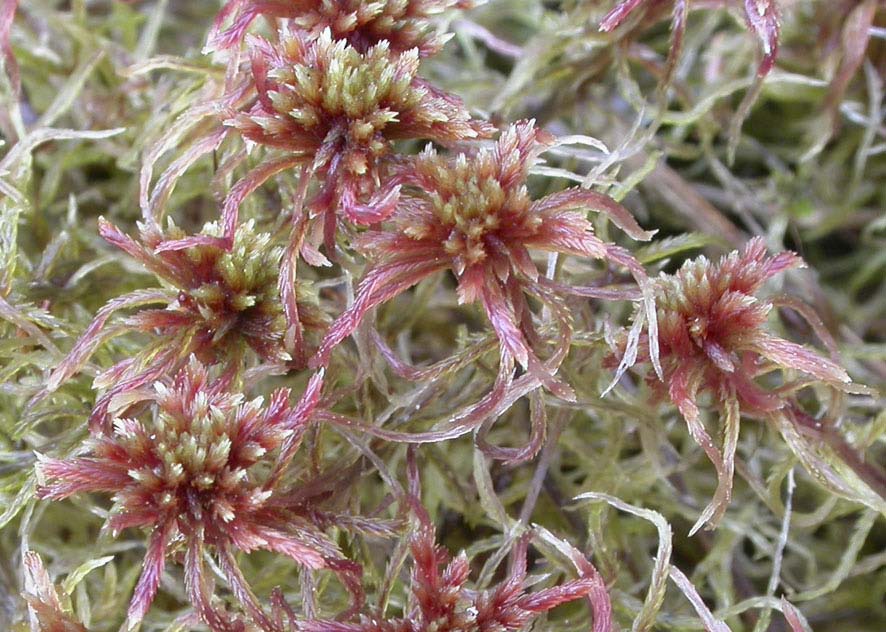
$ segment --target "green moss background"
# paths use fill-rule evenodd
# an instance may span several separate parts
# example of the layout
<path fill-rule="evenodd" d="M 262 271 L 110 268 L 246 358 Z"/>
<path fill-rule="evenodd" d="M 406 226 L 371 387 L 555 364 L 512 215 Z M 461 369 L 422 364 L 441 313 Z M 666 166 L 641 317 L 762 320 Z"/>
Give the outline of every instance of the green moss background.
<path fill-rule="evenodd" d="M 714 259 L 757 235 L 774 251 L 796 250 L 808 265 L 775 281 L 772 294 L 785 292 L 811 305 L 835 340 L 852 380 L 872 390 L 836 401 L 841 433 L 874 464 L 886 465 L 886 410 L 877 391 L 886 392 L 886 7 L 874 1 L 782 0 L 781 47 L 775 69 L 756 86 L 759 42 L 746 28 L 738 2 L 694 2 L 670 91 L 657 89 L 670 41 L 669 14 L 602 34 L 597 27 L 613 1 L 490 0 L 473 9 L 439 15 L 439 28 L 454 35 L 441 54 L 423 62 L 421 75 L 463 98 L 474 115 L 500 124 L 530 117 L 555 134 L 597 137 L 608 150 L 589 145 L 559 146 L 531 184 L 538 196 L 578 181 L 592 183 L 626 205 L 644 227 L 658 229 L 655 242 L 638 247 L 599 221 L 599 235 L 629 246 L 651 271 L 674 271 L 685 259 L 704 253 Z M 124 335 L 103 346 L 85 370 L 37 406 L 27 405 L 104 302 L 127 291 L 154 286 L 153 277 L 97 236 L 99 215 L 135 235 L 139 211 L 139 172 L 152 147 L 176 133 L 180 113 L 213 91 L 226 69 L 200 50 L 219 5 L 204 1 L 22 0 L 9 35 L 22 86 L 13 86 L 8 57 L 0 77 L 0 520 L 0 629 L 28 630 L 21 562 L 27 549 L 40 553 L 65 602 L 91 632 L 119 629 L 144 555 L 144 534 L 128 531 L 115 540 L 100 528 L 111 504 L 100 495 L 53 503 L 36 500 L 35 454 L 74 455 L 88 433 L 85 423 L 96 397 L 90 383 L 97 372 L 145 347 L 144 338 Z M 662 530 L 673 535 L 669 560 L 687 575 L 710 609 L 733 630 L 790 630 L 780 611 L 784 594 L 817 632 L 886 630 L 886 522 L 880 513 L 834 496 L 815 483 L 774 429 L 750 418 L 742 425 L 733 502 L 718 530 L 687 534 L 716 487 L 716 474 L 673 407 L 652 403 L 640 386 L 599 394 L 608 384 L 604 321 L 625 320 L 629 308 L 586 306 L 576 316 L 576 340 L 562 374 L 577 391 L 579 403 L 550 406 L 546 444 L 539 458 L 513 467 L 482 456 L 469 436 L 420 448 L 423 502 L 437 525 L 439 539 L 451 552 L 468 551 L 477 587 L 501 579 L 500 556 L 519 524 L 536 523 L 590 555 L 609 586 L 617 629 L 700 631 L 706 627 L 663 569 Z M 378 310 L 377 326 L 418 364 L 475 353 L 470 368 L 428 388 L 385 374 L 385 392 L 365 372 L 385 373 L 383 360 L 367 364 L 359 349 L 344 353 L 331 367 L 329 380 L 343 390 L 342 411 L 420 429 L 481 394 L 495 376 L 494 342 L 480 312 L 454 302 L 449 277 L 426 282 Z M 403 480 L 407 447 L 323 427 L 312 430 L 307 450 L 323 468 L 350 468 L 352 485 L 341 507 L 359 514 L 382 505 L 391 493 L 388 478 Z M 406 541 L 335 533 L 340 548 L 363 563 L 368 600 L 397 615 L 407 602 L 408 574 L 402 567 Z M 347 597 L 327 572 L 306 580 L 295 564 L 262 552 L 241 559 L 252 587 L 264 599 L 278 586 L 296 604 L 313 584 L 324 617 L 340 611 Z M 188 231 L 218 218 L 220 192 L 210 186 L 219 157 L 207 156 L 182 175 L 169 201 L 169 214 Z M 175 619 L 189 611 L 179 566 L 170 564 L 143 630 L 193 629 Z M 281 226 L 276 210 L 295 186 L 286 174 L 248 199 L 240 214 L 274 230 Z M 328 289 L 358 274 L 363 262 L 354 258 L 330 269 L 306 270 L 327 313 L 340 309 L 341 297 Z M 491 427 L 490 442 L 521 446 L 528 433 L 529 403 L 521 401 Z M 534 630 L 588 630 L 588 608 L 574 602 L 539 619 Z M 531 551 L 541 574 L 569 577 L 571 566 L 550 540 Z M 784 308 L 773 315 L 773 327 L 800 342 L 815 343 L 814 333 L 796 311 Z M 845 67 L 859 36 L 851 17 L 869 3 L 876 6 L 857 70 Z M 301 393 L 309 372 L 267 377 L 251 390 L 257 396 L 284 384 Z M 742 119 L 737 115 L 749 90 L 760 90 Z M 159 157 L 154 177 L 176 156 L 173 149 Z M 217 593 L 225 604 L 237 602 L 219 581 Z M 660 600 L 661 608 L 648 622 L 642 616 Z M 585 263 L 569 260 L 578 275 Z"/>

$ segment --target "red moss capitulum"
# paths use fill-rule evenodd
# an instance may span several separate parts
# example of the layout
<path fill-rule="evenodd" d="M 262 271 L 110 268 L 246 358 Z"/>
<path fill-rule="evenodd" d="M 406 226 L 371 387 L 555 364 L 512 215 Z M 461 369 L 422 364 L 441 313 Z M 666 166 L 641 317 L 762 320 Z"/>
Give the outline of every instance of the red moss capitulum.
<path fill-rule="evenodd" d="M 654 284 L 659 328 L 658 339 L 664 380 L 651 377 L 648 381 L 654 391 L 665 392 L 682 414 L 694 439 L 704 450 L 717 469 L 718 487 L 714 498 L 702 514 L 693 530 L 708 522 L 714 526 L 719 520 L 729 503 L 741 413 L 764 416 L 787 406 L 789 396 L 771 392 L 755 379 L 773 370 L 799 371 L 825 383 L 840 387 L 851 381 L 843 368 L 804 346 L 779 338 L 768 331 L 767 322 L 773 303 L 755 296 L 765 281 L 786 270 L 803 266 L 802 260 L 791 251 L 769 256 L 762 238 L 754 238 L 739 252 L 733 252 L 714 264 L 704 257 L 687 262 L 673 275 L 662 274 Z M 716 447 L 701 420 L 698 399 L 703 392 L 710 393 L 724 414 L 725 437 L 722 451 Z"/>
<path fill-rule="evenodd" d="M 617 261 L 642 277 L 642 268 L 626 252 L 597 238 L 586 216 L 587 210 L 603 211 L 634 238 L 647 239 L 652 235 L 642 230 L 627 210 L 606 196 L 586 189 L 567 189 L 533 202 L 526 186 L 530 167 L 555 140 L 528 120 L 509 126 L 492 147 L 453 157 L 441 156 L 431 147 L 402 168 L 399 179 L 409 188 L 391 219 L 394 226 L 391 231 L 370 231 L 361 236 L 356 245 L 374 262 L 359 285 L 353 305 L 334 322 L 315 359 L 317 365 L 325 363 L 332 348 L 353 332 L 368 310 L 388 300 L 437 271 L 450 269 L 458 281 L 459 303 L 481 302 L 501 344 L 504 368 L 514 360 L 568 398 L 570 389 L 551 380 L 550 371 L 536 356 L 529 341 L 534 338 L 531 314 L 524 293 L 535 295 L 545 303 L 558 305 L 562 300 L 540 274 L 529 252 L 535 250 Z M 563 331 L 559 355 L 569 346 L 571 324 L 561 308 Z"/>
<path fill-rule="evenodd" d="M 436 543 L 435 529 L 429 524 L 422 524 L 411 538 L 410 550 L 413 561 L 411 585 L 414 607 L 405 617 L 388 619 L 377 616 L 361 616 L 359 623 L 339 623 L 331 621 L 307 621 L 298 623 L 298 629 L 307 632 L 504 632 L 522 630 L 541 614 L 561 605 L 584 597 L 589 599 L 595 615 L 594 631 L 611 629 L 609 600 L 601 600 L 599 590 L 605 587 L 597 571 L 585 560 L 575 560 L 582 569 L 582 577 L 531 593 L 526 590 L 528 535 L 519 539 L 515 546 L 509 575 L 498 585 L 482 592 L 467 587 L 471 567 L 464 552 L 453 558 L 444 548 Z"/>
<path fill-rule="evenodd" d="M 344 40 L 335 40 L 328 28 L 315 37 L 285 26 L 275 43 L 254 37 L 249 42 L 253 78 L 257 99 L 246 111 L 232 112 L 225 124 L 236 130 L 248 141 L 283 152 L 283 157 L 261 166 L 241 181 L 240 190 L 251 191 L 278 171 L 299 166 L 326 182 L 311 204 L 314 213 L 323 215 L 326 249 L 332 249 L 338 213 L 357 224 L 370 224 L 388 217 L 396 202 L 399 188 L 389 177 L 386 160 L 392 153 L 392 141 L 406 139 L 426 139 L 444 144 L 489 135 L 493 129 L 487 124 L 472 120 L 461 100 L 435 89 L 417 76 L 420 60 L 418 48 L 396 54 L 385 40 L 362 52 Z M 229 231 L 236 225 L 236 211 L 242 196 L 233 191 L 226 206 L 224 224 Z"/>
<path fill-rule="evenodd" d="M 207 365 L 222 364 L 230 379 L 244 366 L 249 350 L 262 362 L 281 365 L 307 356 L 303 336 L 299 345 L 286 345 L 287 325 L 278 290 L 278 274 L 283 247 L 272 247 L 269 234 L 256 232 L 251 221 L 239 226 L 232 249 L 227 251 L 211 243 L 198 243 L 186 249 L 156 252 L 155 247 L 171 238 L 183 238 L 186 234 L 173 225 L 163 234 L 153 225 L 141 226 L 141 244 L 125 235 L 112 225 L 102 220 L 99 231 L 105 239 L 131 256 L 157 277 L 164 287 L 138 291 L 115 299 L 101 309 L 68 356 L 52 374 L 44 396 L 82 368 L 91 355 L 109 338 L 128 332 L 145 332 L 153 340 L 139 353 L 112 366 L 96 378 L 95 386 L 106 390 L 99 398 L 91 418 L 91 425 L 105 424 L 111 400 L 124 392 L 136 390 L 177 370 L 189 355 L 194 354 Z M 321 331 L 328 324 L 308 281 L 298 281 L 295 294 L 298 306 L 299 326 L 308 331 Z M 142 308 L 118 324 L 110 325 L 109 320 L 119 309 Z M 220 236 L 219 225 L 212 223 L 205 226 L 202 235 Z M 145 308 L 150 303 L 166 304 L 159 308 Z"/>
<path fill-rule="evenodd" d="M 662 275 L 656 282 L 660 350 L 665 377 L 672 400 L 684 410 L 695 398 L 695 389 L 720 393 L 734 391 L 746 412 L 765 411 L 779 403 L 762 394 L 761 389 L 745 377 L 755 375 L 763 369 L 762 361 L 784 369 L 801 371 L 825 382 L 844 383 L 850 380 L 843 368 L 800 345 L 778 338 L 767 331 L 766 324 L 773 303 L 753 296 L 766 280 L 788 269 L 802 266 L 802 259 L 788 251 L 772 256 L 767 254 L 763 240 L 755 237 L 741 252 L 733 252 L 714 264 L 703 257 L 686 263 L 674 276 Z"/>
<path fill-rule="evenodd" d="M 156 594 L 167 554 L 184 542 L 186 583 L 190 599 L 202 617 L 214 629 L 231 629 L 210 603 L 205 588 L 204 550 L 209 546 L 217 555 L 236 594 L 244 588 L 232 551 L 272 550 L 287 556 L 309 568 L 324 568 L 341 561 L 336 545 L 310 523 L 272 502 L 276 485 L 296 451 L 319 398 L 322 376 L 318 375 L 310 383 L 298 407 L 289 406 L 289 389 L 276 390 L 265 407 L 260 398 L 245 403 L 241 395 L 228 392 L 226 380 L 210 379 L 206 368 L 194 358 L 168 383 L 158 382 L 144 400 L 152 406 L 144 421 L 116 418 L 112 434 L 91 438 L 87 455 L 64 460 L 41 457 L 39 472 L 44 481 L 38 492 L 39 497 L 58 500 L 83 492 L 113 493 L 114 507 L 106 525 L 115 535 L 126 528 L 141 527 L 151 529 L 143 572 L 133 596 L 128 615 L 130 625 L 142 620 Z M 246 607 L 254 618 L 262 619 L 261 608 L 247 602 Z"/>
<path fill-rule="evenodd" d="M 431 23 L 433 17 L 451 8 L 468 8 L 474 3 L 469 0 L 385 0 L 369 2 L 362 0 L 230 0 L 218 15 L 209 36 L 208 51 L 232 48 L 239 44 L 253 21 L 260 16 L 287 20 L 287 24 L 314 36 L 329 28 L 335 40 L 345 40 L 352 46 L 362 52 L 383 41 L 388 43 L 392 51 L 399 53 L 418 48 L 422 56 L 428 56 L 440 51 L 447 38 L 438 34 Z"/>
<path fill-rule="evenodd" d="M 157 276 L 178 290 L 175 303 L 166 308 L 168 323 L 163 323 L 163 315 L 154 310 L 135 317 L 144 323 L 145 329 L 160 329 L 172 335 L 176 327 L 191 323 L 197 326 L 193 351 L 201 361 L 210 364 L 221 363 L 249 347 L 264 362 L 279 363 L 291 359 L 283 344 L 285 323 L 277 289 L 277 272 L 283 248 L 272 246 L 270 234 L 256 232 L 252 221 L 240 225 L 230 252 L 211 245 L 196 245 L 186 250 L 155 252 L 156 247 L 167 240 L 183 238 L 186 234 L 173 225 L 163 234 L 151 226 L 143 226 L 140 245 L 106 222 L 100 225 L 100 232 L 105 239 L 124 250 Z M 323 317 L 318 308 L 311 310 L 305 305 L 304 313 L 310 326 L 323 327 Z M 203 235 L 216 236 L 221 231 L 216 223 L 204 226 Z M 302 294 L 306 300 L 310 295 L 310 287 L 304 286 Z"/>

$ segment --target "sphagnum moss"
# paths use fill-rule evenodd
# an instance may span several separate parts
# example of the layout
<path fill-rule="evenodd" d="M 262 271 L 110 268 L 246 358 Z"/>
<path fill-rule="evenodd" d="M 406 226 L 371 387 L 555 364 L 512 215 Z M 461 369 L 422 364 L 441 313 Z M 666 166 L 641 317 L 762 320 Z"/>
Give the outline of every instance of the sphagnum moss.
<path fill-rule="evenodd" d="M 322 381 L 314 378 L 297 406 L 288 405 L 289 390 L 276 391 L 265 408 L 260 398 L 246 403 L 239 394 L 231 393 L 226 379 L 211 381 L 204 366 L 194 358 L 167 384 L 158 381 L 143 399 L 152 407 L 146 424 L 130 418 L 115 418 L 112 430 L 93 439 L 87 455 L 66 460 L 42 458 L 38 467 L 45 484 L 37 491 L 41 498 L 60 499 L 82 492 L 113 493 L 114 507 L 106 525 L 115 534 L 130 527 L 148 528 L 150 533 L 144 567 L 128 610 L 127 621 L 131 628 L 143 619 L 156 595 L 167 555 L 175 549 L 184 548 L 184 572 L 189 598 L 205 623 L 216 629 L 236 629 L 236 623 L 212 606 L 204 558 L 208 550 L 218 554 L 219 563 L 235 594 L 249 595 L 233 551 L 267 549 L 289 557 L 309 568 L 335 568 L 354 574 L 356 566 L 347 564 L 335 544 L 310 522 L 310 508 L 305 516 L 275 500 L 285 472 L 309 426 L 313 409 L 317 405 Z M 263 628 L 276 629 L 253 599 L 243 604 L 251 617 Z"/>
<path fill-rule="evenodd" d="M 883 231 L 883 9 L 881 0 L 644 1 L 238 0 L 214 3 L 76 3 L 0 1 L 0 455 L 0 628 L 49 632 L 102 632 L 120 629 L 291 632 L 499 632 L 523 630 L 877 630 L 883 629 L 884 414 L 875 389 L 886 385 Z"/>
<path fill-rule="evenodd" d="M 282 151 L 293 167 L 302 165 L 324 184 L 317 196 L 308 203 L 314 214 L 323 217 L 325 245 L 329 251 L 334 245 L 334 232 L 340 215 L 357 224 L 369 224 L 383 220 L 391 213 L 400 188 L 387 172 L 385 160 L 392 157 L 394 140 L 425 139 L 444 143 L 476 138 L 490 130 L 487 125 L 473 120 L 459 100 L 432 87 L 417 76 L 420 59 L 417 47 L 397 54 L 385 40 L 361 52 L 347 41 L 334 39 L 328 27 L 314 37 L 292 27 L 279 32 L 277 43 L 254 39 L 249 42 L 256 102 L 247 110 L 232 114 L 225 124 L 238 132 L 246 141 Z M 236 223 L 236 214 L 225 217 L 226 227 Z M 259 183 L 251 181 L 250 190 Z"/>
<path fill-rule="evenodd" d="M 308 352 L 303 331 L 323 329 L 326 317 L 317 304 L 312 304 L 312 290 L 307 281 L 299 281 L 295 294 L 299 308 L 298 337 L 287 342 L 287 326 L 278 291 L 279 268 L 284 248 L 272 245 L 269 233 L 256 233 L 252 221 L 239 226 L 230 252 L 211 244 L 196 244 L 186 250 L 155 252 L 155 248 L 169 238 L 183 238 L 185 234 L 173 224 L 164 232 L 151 225 L 141 226 L 141 243 L 132 240 L 106 221 L 99 219 L 99 233 L 109 242 L 135 259 L 157 278 L 162 286 L 155 290 L 139 290 L 111 301 L 101 310 L 68 356 L 51 375 L 42 398 L 82 368 L 99 346 L 109 338 L 128 332 L 155 333 L 155 341 L 133 356 L 117 363 L 100 374 L 93 383 L 96 388 L 104 390 L 90 419 L 91 426 L 107 425 L 108 408 L 116 398 L 122 398 L 177 370 L 192 353 L 207 365 L 219 365 L 229 381 L 255 360 L 272 365 L 285 365 L 294 359 L 303 362 Z M 108 323 L 116 311 L 159 303 L 165 306 L 158 308 L 145 308 L 117 323 Z M 220 237 L 221 228 L 215 223 L 208 223 L 201 233 L 211 237 Z"/>
<path fill-rule="evenodd" d="M 416 48 L 424 57 L 438 52 L 445 42 L 445 37 L 438 33 L 431 19 L 453 7 L 466 8 L 472 4 L 471 0 L 385 0 L 369 2 L 350 0 L 325 2 L 294 0 L 279 2 L 256 0 L 230 0 L 220 12 L 208 37 L 210 49 L 227 49 L 236 46 L 243 38 L 251 23 L 260 16 L 272 18 L 282 18 L 304 31 L 316 34 L 328 28 L 336 40 L 345 41 L 362 52 L 383 41 L 395 52 L 405 52 Z"/>

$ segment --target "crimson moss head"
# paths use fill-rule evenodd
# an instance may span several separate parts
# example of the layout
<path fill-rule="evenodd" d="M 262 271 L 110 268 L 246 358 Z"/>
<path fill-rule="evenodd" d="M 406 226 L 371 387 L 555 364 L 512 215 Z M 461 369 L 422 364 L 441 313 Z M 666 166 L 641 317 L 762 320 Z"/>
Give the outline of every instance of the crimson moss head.
<path fill-rule="evenodd" d="M 461 279 L 469 269 L 508 255 L 508 251 L 521 251 L 538 237 L 544 228 L 545 216 L 536 212 L 526 185 L 529 169 L 537 157 L 553 142 L 553 138 L 530 123 L 521 123 L 506 129 L 493 147 L 471 155 L 460 154 L 453 159 L 441 156 L 431 149 L 418 156 L 412 164 L 408 182 L 414 186 L 415 211 L 421 210 L 423 222 L 411 215 L 401 217 L 401 228 L 408 237 L 417 241 L 440 241 L 443 251 L 452 258 L 452 268 Z M 529 276 L 537 276 L 533 270 L 526 268 Z M 463 300 L 474 298 L 469 291 Z M 516 262 L 526 257 L 515 257 Z"/>
<path fill-rule="evenodd" d="M 555 586 L 531 592 L 526 588 L 528 536 L 521 537 L 516 543 L 510 572 L 501 583 L 486 590 L 480 591 L 469 588 L 470 565 L 467 555 L 463 552 L 453 558 L 435 539 L 435 529 L 429 524 L 423 524 L 410 539 L 410 551 L 413 563 L 411 578 L 412 608 L 401 618 L 385 618 L 376 614 L 361 616 L 358 623 L 340 624 L 329 621 L 300 621 L 298 629 L 310 632 L 501 632 L 523 630 L 542 614 L 560 605 L 587 597 L 602 630 L 604 622 L 608 625 L 611 606 L 602 579 L 590 563 L 583 558 L 575 560 L 582 576 Z"/>
<path fill-rule="evenodd" d="M 285 361 L 288 357 L 283 346 L 285 322 L 278 291 L 278 270 L 283 248 L 272 245 L 270 234 L 256 232 L 251 221 L 238 226 L 232 249 L 226 250 L 211 244 L 197 244 L 185 250 L 152 253 L 153 248 L 166 239 L 182 239 L 187 234 L 172 224 L 163 236 L 149 228 L 142 229 L 142 240 L 146 248 L 143 255 L 152 256 L 158 276 L 179 290 L 175 300 L 165 311 L 178 312 L 196 328 L 195 336 L 203 341 L 193 350 L 206 362 L 216 362 L 240 351 L 240 347 L 249 347 L 265 361 Z M 221 237 L 221 229 L 215 222 L 203 227 L 202 234 L 212 237 Z M 322 325 L 322 317 L 317 310 L 306 309 L 305 313 L 321 321 L 311 324 Z M 162 328 L 162 314 L 144 313 L 147 322 L 157 315 L 157 325 Z M 103 227 L 103 234 L 110 238 L 114 236 L 112 231 Z M 309 289 L 306 285 L 303 289 L 304 298 L 310 298 Z"/>
<path fill-rule="evenodd" d="M 285 426 L 288 391 L 279 391 L 273 395 L 270 408 L 264 408 L 261 398 L 245 403 L 241 395 L 226 391 L 224 382 L 211 380 L 205 367 L 193 358 L 169 383 L 156 382 L 147 398 L 156 412 L 141 419 L 115 419 L 112 434 L 95 439 L 89 456 L 67 461 L 43 460 L 41 470 L 49 482 L 40 495 L 57 499 L 82 491 L 113 491 L 116 507 L 108 524 L 115 533 L 132 526 L 152 526 L 161 516 L 176 521 L 177 529 L 187 532 L 195 525 L 231 523 L 239 512 L 262 505 L 268 496 L 251 474 L 252 467 L 279 447 L 291 430 Z M 81 476 L 74 480 L 79 465 Z M 96 475 L 100 472 L 104 472 L 104 481 Z"/>
<path fill-rule="evenodd" d="M 738 388 L 737 379 L 760 361 L 767 361 L 780 368 L 799 370 L 825 382 L 840 383 L 848 381 L 845 370 L 801 346 L 781 339 L 770 333 L 767 323 L 773 303 L 755 295 L 766 280 L 788 269 L 802 266 L 802 260 L 791 251 L 768 256 L 763 239 L 755 238 L 748 243 L 742 251 L 732 252 L 715 264 L 704 257 L 685 263 L 675 275 L 662 275 L 656 282 L 660 348 L 663 364 L 667 364 L 670 372 L 690 372 L 693 381 L 718 392 L 727 387 Z M 749 392 L 748 407 L 753 407 Z"/>
<path fill-rule="evenodd" d="M 288 26 L 315 36 L 328 29 L 335 40 L 344 40 L 362 52 L 383 41 L 388 42 L 392 51 L 401 52 L 417 48 L 424 57 L 438 52 L 447 39 L 437 33 L 432 21 L 434 17 L 451 8 L 468 8 L 474 3 L 469 0 L 380 0 L 368 2 L 364 0 L 289 0 L 285 2 L 265 0 L 230 0 L 219 14 L 209 38 L 209 50 L 232 48 L 238 44 L 253 21 L 260 16 L 287 20 Z"/>
<path fill-rule="evenodd" d="M 91 438 L 86 455 L 63 460 L 42 457 L 38 469 L 44 482 L 38 492 L 39 497 L 57 500 L 85 492 L 111 493 L 114 505 L 106 526 L 115 534 L 130 527 L 150 528 L 151 534 L 143 572 L 130 605 L 129 620 L 133 625 L 142 619 L 154 598 L 167 554 L 183 546 L 189 598 L 212 629 L 230 629 L 222 624 L 223 616 L 211 606 L 206 591 L 203 558 L 206 546 L 220 555 L 220 562 L 236 591 L 242 579 L 233 557 L 233 550 L 267 549 L 279 552 L 310 568 L 325 568 L 328 560 L 339 559 L 335 545 L 311 525 L 271 502 L 275 488 L 293 457 L 319 400 L 322 375 L 313 377 L 297 407 L 290 406 L 288 388 L 273 392 L 266 406 L 261 398 L 246 402 L 242 395 L 229 390 L 230 382 L 222 376 L 215 378 L 194 356 L 171 380 L 158 382 L 140 398 L 149 408 L 138 418 L 115 418 L 112 432 Z"/>
<path fill-rule="evenodd" d="M 342 216 L 355 223 L 366 225 L 383 220 L 392 212 L 399 194 L 399 185 L 390 175 L 395 140 L 423 139 L 445 144 L 489 135 L 491 126 L 473 120 L 461 100 L 434 88 L 417 76 L 420 58 L 417 48 L 396 54 L 385 40 L 362 52 L 344 40 L 335 40 L 328 28 L 315 37 L 284 26 L 275 42 L 254 38 L 249 43 L 255 99 L 247 109 L 231 113 L 225 124 L 240 133 L 245 140 L 278 151 L 281 156 L 270 156 L 235 186 L 241 193 L 254 190 L 274 174 L 288 168 L 301 167 L 303 179 L 315 174 L 323 183 L 310 203 L 313 215 L 324 217 L 324 243 L 332 256 L 337 222 Z M 231 195 L 225 205 L 225 226 L 235 226 L 241 194 Z"/>
<path fill-rule="evenodd" d="M 418 78 L 419 57 L 417 48 L 396 54 L 387 40 L 361 51 L 343 40 L 335 40 L 328 28 L 314 38 L 292 29 L 282 29 L 277 43 L 259 39 L 250 40 L 253 75 L 258 99 L 250 109 L 234 115 L 228 122 L 249 141 L 304 156 L 305 161 L 319 170 L 339 170 L 347 177 L 359 178 L 376 175 L 373 184 L 377 187 L 376 162 L 391 152 L 391 141 L 401 139 L 427 139 L 444 142 L 474 138 L 486 127 L 473 121 L 459 99 L 440 93 Z"/>
<path fill-rule="evenodd" d="M 280 261 L 285 248 L 274 243 L 270 234 L 256 231 L 253 220 L 238 225 L 230 250 L 218 245 L 223 229 L 215 222 L 206 224 L 191 246 L 181 250 L 157 250 L 157 246 L 170 240 L 188 240 L 186 233 L 171 222 L 163 233 L 149 225 L 141 227 L 141 246 L 127 238 L 108 223 L 99 226 L 103 237 L 132 255 L 163 282 L 177 290 L 174 301 L 163 310 L 166 314 L 153 310 L 133 317 L 144 328 L 152 327 L 173 335 L 177 328 L 186 327 L 192 340 L 188 353 L 195 353 L 206 363 L 224 362 L 250 349 L 264 362 L 285 362 L 291 358 L 283 343 L 287 325 L 279 292 Z M 310 331 L 319 331 L 327 325 L 327 316 L 320 310 L 315 290 L 309 281 L 300 279 L 294 288 L 302 327 Z M 170 312 L 177 316 L 164 319 Z"/>
<path fill-rule="evenodd" d="M 238 226 L 232 249 L 226 250 L 212 240 L 222 232 L 216 223 L 207 224 L 198 238 L 185 238 L 185 233 L 171 223 L 167 232 L 161 233 L 154 224 L 141 226 L 141 242 L 134 240 L 103 219 L 99 231 L 107 241 L 126 252 L 157 277 L 161 287 L 136 291 L 113 300 L 101 309 L 69 354 L 53 373 L 43 397 L 80 370 L 101 344 L 111 337 L 128 332 L 143 332 L 151 337 L 150 342 L 138 353 L 115 364 L 96 378 L 95 386 L 106 390 L 98 399 L 90 421 L 93 426 L 107 424 L 108 408 L 116 397 L 128 391 L 137 390 L 178 369 L 189 355 L 194 354 L 205 364 L 221 364 L 232 377 L 247 363 L 250 352 L 261 361 L 283 365 L 293 359 L 289 349 L 285 343 L 287 324 L 281 304 L 278 283 L 282 248 L 272 245 L 270 235 L 256 232 L 251 221 Z M 309 284 L 302 280 L 295 286 L 301 322 L 308 331 L 324 329 L 326 319 Z M 156 247 L 170 238 L 193 239 L 193 244 L 181 250 L 157 251 Z M 139 309 L 113 328 L 107 324 L 119 309 Z"/>
<path fill-rule="evenodd" d="M 702 513 L 692 531 L 706 523 L 715 527 L 725 511 L 731 497 L 734 458 L 739 436 L 739 420 L 742 413 L 765 417 L 794 406 L 792 389 L 768 387 L 761 378 L 769 373 L 780 370 L 785 375 L 797 371 L 827 385 L 842 387 L 850 381 L 846 371 L 836 363 L 799 344 L 785 340 L 771 333 L 767 322 L 774 303 L 756 295 L 767 280 L 789 269 L 803 266 L 802 260 L 791 251 L 769 256 L 762 238 L 754 238 L 740 251 L 733 252 L 714 263 L 703 257 L 687 262 L 673 275 L 662 274 L 654 283 L 662 377 L 648 379 L 654 391 L 667 395 L 682 415 L 694 440 L 701 446 L 717 470 L 718 484 L 714 497 Z M 711 394 L 714 409 L 722 413 L 724 432 L 722 449 L 718 447 L 703 425 L 699 400 L 702 393 Z"/>
<path fill-rule="evenodd" d="M 403 167 L 398 176 L 407 191 L 391 219 L 392 230 L 366 232 L 357 244 L 375 264 L 361 282 L 354 304 L 334 322 L 314 361 L 322 364 L 333 347 L 351 333 L 369 309 L 390 299 L 431 274 L 448 269 L 456 276 L 459 303 L 481 302 L 502 347 L 502 372 L 515 360 L 564 397 L 572 397 L 570 389 L 552 379 L 550 374 L 568 349 L 572 322 L 562 306 L 559 290 L 542 278 L 530 253 L 536 250 L 611 260 L 628 265 L 637 276 L 646 280 L 641 266 L 626 252 L 597 238 L 586 216 L 589 210 L 605 212 L 630 235 L 647 240 L 651 234 L 642 230 L 627 210 L 607 196 L 587 189 L 568 189 L 533 201 L 526 186 L 532 165 L 555 140 L 528 120 L 507 127 L 493 145 L 453 156 L 440 154 L 430 148 Z M 553 363 L 546 367 L 531 349 L 532 317 L 526 297 L 527 293 L 556 308 L 562 335 Z"/>

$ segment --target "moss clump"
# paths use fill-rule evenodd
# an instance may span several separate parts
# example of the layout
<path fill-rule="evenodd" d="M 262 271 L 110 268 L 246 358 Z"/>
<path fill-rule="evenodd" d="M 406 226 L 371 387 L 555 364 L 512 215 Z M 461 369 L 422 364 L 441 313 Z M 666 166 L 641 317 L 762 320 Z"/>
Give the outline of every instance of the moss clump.
<path fill-rule="evenodd" d="M 886 423 L 880 394 L 886 387 L 886 244 L 882 65 L 885 16 L 882 1 L 487 0 L 226 0 L 215 3 L 0 1 L 0 629 L 20 631 L 404 632 L 791 630 L 880 632 L 885 627 Z"/>

